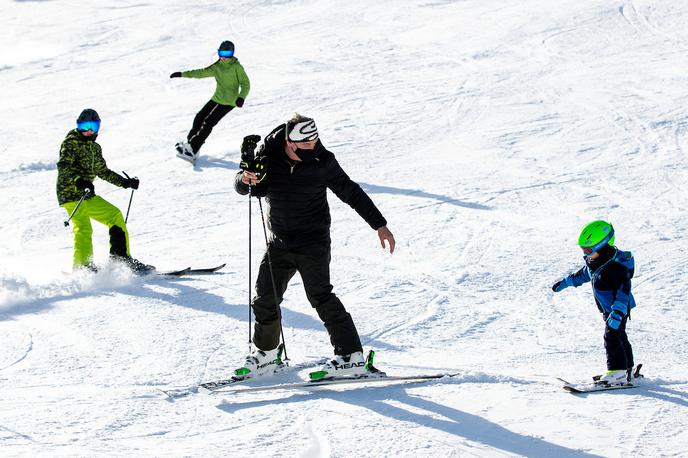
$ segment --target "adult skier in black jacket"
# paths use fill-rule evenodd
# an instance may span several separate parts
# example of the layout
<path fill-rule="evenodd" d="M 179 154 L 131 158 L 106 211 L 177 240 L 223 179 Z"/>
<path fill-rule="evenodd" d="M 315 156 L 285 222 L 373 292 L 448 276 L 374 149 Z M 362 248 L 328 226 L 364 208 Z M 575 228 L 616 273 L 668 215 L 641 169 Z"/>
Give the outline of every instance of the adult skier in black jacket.
<path fill-rule="evenodd" d="M 331 190 L 343 201 L 348 204 L 377 232 L 383 248 L 389 243 L 390 254 L 394 251 L 395 241 L 385 219 L 369 197 L 342 169 L 332 153 L 322 146 L 314 120 L 295 113 L 290 120 L 274 129 L 265 139 L 254 158 L 253 153 L 261 137 L 254 135 L 246 137 L 242 145 L 242 170 L 235 177 L 235 189 L 239 194 L 265 197 L 269 204 L 268 223 L 271 233 L 267 249 L 260 266 L 252 306 L 256 319 L 253 341 L 255 347 L 246 359 L 245 365 L 235 371 L 236 375 L 249 377 L 273 373 L 281 363 L 280 320 L 278 305 L 282 300 L 290 279 L 298 270 L 303 281 L 307 297 L 327 329 L 335 354 L 334 359 L 312 374 L 312 378 L 360 374 L 367 370 L 358 333 L 351 317 L 333 291 L 329 276 L 331 219 L 327 198 L 327 188 Z M 267 255 L 272 264 L 277 299 L 274 296 Z"/>

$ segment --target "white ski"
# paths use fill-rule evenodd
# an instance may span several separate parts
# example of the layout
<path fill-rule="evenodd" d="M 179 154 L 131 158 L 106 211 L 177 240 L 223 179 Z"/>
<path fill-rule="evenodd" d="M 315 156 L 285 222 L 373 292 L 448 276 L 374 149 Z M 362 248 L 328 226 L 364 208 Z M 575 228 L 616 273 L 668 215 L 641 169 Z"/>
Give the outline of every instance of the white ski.
<path fill-rule="evenodd" d="M 276 391 L 283 390 L 310 390 L 314 388 L 325 387 L 334 385 L 367 384 L 385 383 L 394 384 L 399 383 L 403 384 L 418 383 L 439 379 L 455 377 L 459 373 L 447 373 L 424 375 L 400 376 L 391 376 L 372 373 L 371 375 L 353 378 L 332 378 L 314 381 L 285 384 L 279 384 L 264 386 L 254 386 L 241 388 L 235 387 L 214 390 L 209 394 L 234 394 L 254 392 Z"/>
<path fill-rule="evenodd" d="M 609 385 L 599 381 L 603 375 L 597 375 L 593 376 L 593 382 L 577 383 L 572 383 L 560 378 L 556 378 L 565 384 L 562 387 L 565 391 L 576 394 L 597 392 L 614 390 L 634 388 L 638 386 L 632 382 L 645 376 L 639 373 L 643 365 L 642 364 L 638 364 L 632 374 L 632 379 L 628 383 L 620 385 Z"/>
<path fill-rule="evenodd" d="M 217 390 L 238 384 L 243 384 L 250 381 L 266 380 L 283 375 L 304 369 L 316 367 L 325 363 L 329 359 L 324 357 L 315 360 L 299 363 L 292 365 L 285 365 L 277 370 L 274 374 L 252 378 L 244 378 L 232 377 L 203 382 L 195 385 L 177 388 L 156 388 L 167 396 L 172 399 L 180 398 L 199 393 L 208 394 L 212 394 Z"/>
<path fill-rule="evenodd" d="M 589 393 L 614 390 L 634 388 L 638 386 L 631 383 L 620 385 L 609 385 L 601 383 L 586 383 L 578 384 L 572 383 L 560 378 L 557 379 L 564 383 L 562 387 L 565 391 L 576 394 Z"/>

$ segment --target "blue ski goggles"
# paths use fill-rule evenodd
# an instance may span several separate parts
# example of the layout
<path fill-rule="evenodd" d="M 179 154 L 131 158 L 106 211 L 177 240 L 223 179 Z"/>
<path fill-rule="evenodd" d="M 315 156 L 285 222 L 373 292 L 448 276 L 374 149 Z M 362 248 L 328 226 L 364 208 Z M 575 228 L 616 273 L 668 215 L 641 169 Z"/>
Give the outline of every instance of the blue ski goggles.
<path fill-rule="evenodd" d="M 83 132 L 90 130 L 96 133 L 99 131 L 100 126 L 101 122 L 99 121 L 80 121 L 82 122 L 77 122 L 77 129 L 80 131 L 85 131 Z"/>
<path fill-rule="evenodd" d="M 224 58 L 228 58 L 233 56 L 234 52 L 235 51 L 229 50 L 218 50 L 218 53 L 219 57 Z"/>

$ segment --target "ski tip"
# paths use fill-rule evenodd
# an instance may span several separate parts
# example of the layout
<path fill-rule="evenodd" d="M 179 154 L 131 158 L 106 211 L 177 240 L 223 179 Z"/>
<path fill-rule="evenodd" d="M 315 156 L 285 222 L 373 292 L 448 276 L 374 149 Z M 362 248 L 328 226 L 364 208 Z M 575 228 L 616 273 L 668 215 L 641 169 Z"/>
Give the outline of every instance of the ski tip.
<path fill-rule="evenodd" d="M 214 273 L 220 270 L 226 266 L 226 262 L 222 264 L 214 267 L 206 268 L 190 268 L 189 272 L 187 273 L 192 274 L 209 274 Z"/>
<path fill-rule="evenodd" d="M 192 267 L 188 267 L 186 268 L 177 270 L 167 271 L 154 271 L 154 273 L 160 276 L 181 276 L 190 271 Z"/>
<path fill-rule="evenodd" d="M 204 394 L 212 394 L 213 392 L 214 391 L 201 385 L 199 385 L 198 390 L 199 393 Z"/>
<path fill-rule="evenodd" d="M 195 392 L 193 389 L 189 388 L 176 389 L 174 388 L 169 389 L 155 388 L 166 396 L 168 401 L 174 401 L 181 398 L 189 396 Z"/>

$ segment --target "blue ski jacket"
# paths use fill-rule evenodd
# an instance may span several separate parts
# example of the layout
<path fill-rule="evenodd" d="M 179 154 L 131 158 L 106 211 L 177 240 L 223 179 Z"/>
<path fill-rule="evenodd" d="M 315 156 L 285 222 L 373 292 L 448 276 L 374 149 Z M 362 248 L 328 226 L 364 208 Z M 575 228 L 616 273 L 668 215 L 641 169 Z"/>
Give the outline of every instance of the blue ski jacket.
<path fill-rule="evenodd" d="M 622 251 L 615 247 L 610 247 L 602 252 L 600 258 L 594 261 L 587 261 L 585 266 L 575 273 L 568 276 L 563 279 L 567 286 L 578 287 L 587 282 L 591 282 L 594 296 L 598 309 L 606 315 L 615 309 L 627 317 L 636 305 L 631 289 L 631 280 L 634 274 L 635 262 L 631 252 Z"/>

